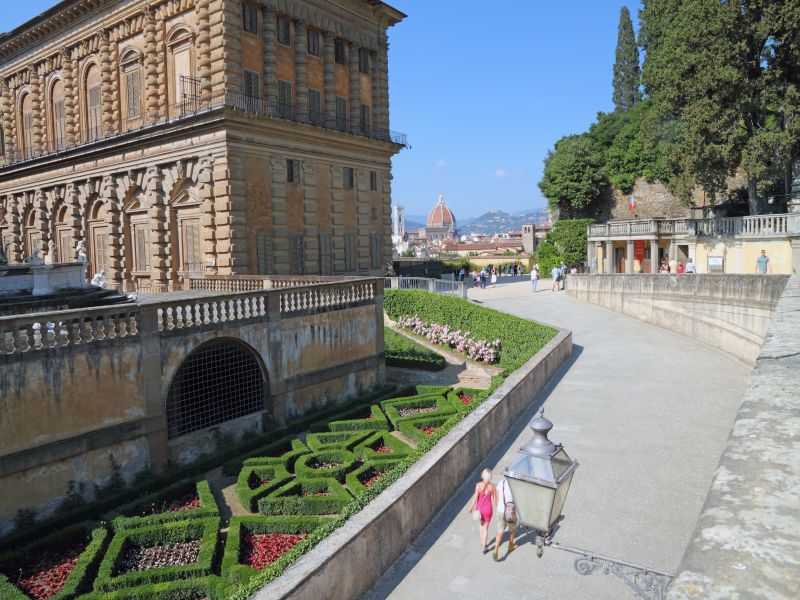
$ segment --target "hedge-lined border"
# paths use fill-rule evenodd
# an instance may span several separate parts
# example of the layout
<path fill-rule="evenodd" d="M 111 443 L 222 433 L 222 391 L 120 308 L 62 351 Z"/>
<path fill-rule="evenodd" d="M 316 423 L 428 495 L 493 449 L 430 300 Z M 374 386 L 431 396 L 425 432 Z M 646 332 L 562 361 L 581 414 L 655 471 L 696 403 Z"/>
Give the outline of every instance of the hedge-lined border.
<path fill-rule="evenodd" d="M 398 430 L 418 444 L 418 446 L 423 445 L 426 441 L 435 436 L 447 421 L 455 417 L 458 421 L 463 413 L 456 413 L 449 415 L 443 415 L 439 416 L 433 415 L 407 419 L 400 422 Z M 433 435 L 429 435 L 421 431 L 421 428 L 426 426 L 438 426 L 439 429 L 435 430 Z"/>
<path fill-rule="evenodd" d="M 368 492 L 371 488 L 367 488 L 361 481 L 360 476 L 373 469 L 387 473 L 381 477 L 378 481 L 389 475 L 388 474 L 404 459 L 389 459 L 375 462 L 367 461 L 359 468 L 347 474 L 346 479 L 347 488 L 353 495 L 358 497 L 363 495 Z"/>
<path fill-rule="evenodd" d="M 224 553 L 221 562 L 221 571 L 222 577 L 240 586 L 261 571 L 240 562 L 242 548 L 241 531 L 245 529 L 254 534 L 279 533 L 295 534 L 302 533 L 311 533 L 323 524 L 332 520 L 331 518 L 307 515 L 274 517 L 258 516 L 231 517 Z M 261 572 L 269 570 L 273 565 L 269 566 Z"/>
<path fill-rule="evenodd" d="M 356 456 L 366 462 L 382 462 L 394 460 L 409 456 L 415 452 L 413 448 L 390 433 L 388 432 L 377 432 L 372 435 L 355 447 L 353 451 Z M 370 447 L 381 441 L 387 447 L 392 450 L 388 453 L 378 453 Z"/>
<path fill-rule="evenodd" d="M 393 402 L 386 405 L 385 410 L 388 418 L 394 427 L 399 430 L 401 422 L 411 420 L 415 420 L 421 417 L 430 417 L 449 416 L 459 412 L 448 399 L 443 396 L 421 396 L 417 398 L 411 398 L 403 401 Z M 407 416 L 401 416 L 398 411 L 403 408 L 432 408 L 435 407 L 435 410 L 425 413 Z"/>
<path fill-rule="evenodd" d="M 195 600 L 202 595 L 206 596 L 212 600 L 223 600 L 230 595 L 230 590 L 225 588 L 232 588 L 221 577 L 214 575 L 189 579 L 185 579 L 140 585 L 134 588 L 128 588 L 111 591 L 93 592 L 80 596 L 80 600 Z"/>
<path fill-rule="evenodd" d="M 23 560 L 44 546 L 69 543 L 79 536 L 86 536 L 90 538 L 88 544 L 81 553 L 73 569 L 60 592 L 50 597 L 50 600 L 70 600 L 91 587 L 89 579 L 93 576 L 102 554 L 109 532 L 104 528 L 91 529 L 91 523 L 86 523 L 55 534 L 16 553 L 9 552 L 0 557 L 2 564 L 11 564 Z M 0 600 L 29 600 L 29 597 L 25 594 L 4 575 L 0 573 Z"/>
<path fill-rule="evenodd" d="M 292 476 L 285 468 L 282 464 L 274 463 L 276 464 L 267 464 L 248 466 L 242 468 L 237 479 L 236 490 L 237 498 L 244 507 L 251 512 L 257 512 L 257 501 L 262 497 L 274 490 L 286 484 L 291 480 Z M 251 488 L 249 482 L 252 475 L 270 479 L 269 483 L 261 485 L 256 488 Z"/>
<path fill-rule="evenodd" d="M 211 575 L 216 551 L 220 522 L 219 517 L 209 517 L 200 519 L 163 523 L 135 529 L 124 529 L 115 534 L 100 565 L 94 587 L 95 591 L 106 592 L 142 585 L 195 577 L 204 577 Z M 200 540 L 200 549 L 198 560 L 193 564 L 152 569 L 115 575 L 113 574 L 116 563 L 129 543 L 141 545 L 158 545 L 183 542 L 193 540 Z"/>
<path fill-rule="evenodd" d="M 350 451 L 368 437 L 375 433 L 371 430 L 360 430 L 358 431 L 350 431 L 309 433 L 306 437 L 306 443 L 312 452 L 320 452 L 329 449 L 341 449 Z"/>
<path fill-rule="evenodd" d="M 437 371 L 444 369 L 446 362 L 445 358 L 439 354 L 396 330 L 385 327 L 385 345 L 386 365 L 390 366 Z"/>
<path fill-rule="evenodd" d="M 215 499 L 206 480 L 197 481 L 189 479 L 184 479 L 162 490 L 148 495 L 122 506 L 118 509 L 103 516 L 103 521 L 111 521 L 114 530 L 138 528 L 162 523 L 214 516 L 219 515 L 218 507 Z M 177 496 L 191 493 L 193 491 L 197 493 L 201 504 L 201 508 L 172 512 L 164 512 L 141 516 L 125 516 L 125 513 L 154 504 L 162 503 Z"/>
<path fill-rule="evenodd" d="M 342 414 L 337 420 L 331 421 L 326 424 L 328 429 L 332 432 L 343 431 L 357 431 L 372 430 L 377 431 L 384 430 L 389 431 L 389 424 L 388 420 L 378 404 L 373 404 L 364 407 L 360 407 L 348 412 L 354 415 L 362 414 L 366 410 L 371 411 L 372 419 L 348 419 L 349 414 Z"/>
<path fill-rule="evenodd" d="M 296 476 L 301 479 L 333 478 L 340 482 L 344 482 L 346 473 L 356 468 L 357 457 L 351 451 L 339 448 L 327 448 L 307 455 L 300 457 L 295 466 Z M 320 469 L 310 466 L 310 463 L 317 460 L 330 461 L 338 463 L 338 465 L 329 469 Z M 364 433 L 370 435 L 368 431 Z"/>
<path fill-rule="evenodd" d="M 386 360 L 386 365 L 392 367 L 414 369 L 432 371 L 441 371 L 447 366 L 444 357 L 439 356 L 439 360 L 432 360 L 407 354 L 394 353 L 390 354 L 387 353 Z"/>
<path fill-rule="evenodd" d="M 469 410 L 469 406 L 474 402 L 481 390 L 470 388 L 456 388 L 447 393 L 447 397 L 448 400 L 458 412 L 466 412 Z M 464 404 L 458 396 L 462 394 L 474 397 L 473 401 L 468 404 Z"/>
<path fill-rule="evenodd" d="M 297 478 L 262 498 L 258 502 L 258 511 L 265 516 L 296 515 L 322 515 L 337 514 L 352 501 L 352 495 L 343 486 L 340 482 L 332 478 L 305 479 Z M 329 496 L 299 496 L 295 492 L 328 492 Z"/>
<path fill-rule="evenodd" d="M 280 464 L 284 466 L 288 472 L 293 473 L 296 460 L 302 455 L 310 453 L 311 449 L 306 446 L 301 440 L 295 438 L 291 440 L 290 449 L 279 456 L 254 456 L 244 460 L 240 468 L 258 465 Z"/>

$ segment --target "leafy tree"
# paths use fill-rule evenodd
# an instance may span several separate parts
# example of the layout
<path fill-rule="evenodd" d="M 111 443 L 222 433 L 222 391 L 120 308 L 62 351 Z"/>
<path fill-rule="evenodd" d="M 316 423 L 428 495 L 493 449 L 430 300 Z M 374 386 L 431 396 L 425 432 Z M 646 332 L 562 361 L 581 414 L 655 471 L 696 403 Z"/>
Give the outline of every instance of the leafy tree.
<path fill-rule="evenodd" d="M 741 172 L 747 179 L 748 202 L 751 214 L 760 212 L 760 195 L 786 178 L 792 158 L 800 148 L 800 39 L 797 25 L 800 21 L 800 3 L 775 0 L 721 2 L 717 0 L 645 0 L 640 16 L 642 44 L 646 52 L 643 81 L 654 106 L 651 122 L 647 126 L 651 143 L 659 147 L 670 170 L 670 189 L 687 203 L 698 184 L 714 199 L 727 191 L 727 177 Z"/>
<path fill-rule="evenodd" d="M 539 265 L 540 271 L 544 276 L 556 266 L 560 266 L 562 261 L 569 266 L 579 266 L 587 260 L 587 226 L 594 223 L 594 219 L 576 219 L 574 220 L 560 220 L 556 222 L 551 230 L 547 233 L 545 241 L 540 244 L 537 253 L 537 258 Z"/>
<path fill-rule="evenodd" d="M 557 142 L 553 151 L 548 152 L 545 162 L 543 178 L 539 183 L 539 188 L 548 200 L 551 209 L 558 209 L 562 217 L 579 216 L 586 213 L 590 205 L 606 189 L 607 181 L 603 167 L 603 159 L 600 151 L 587 134 L 562 138 Z"/>
<path fill-rule="evenodd" d="M 623 6 L 620 10 L 616 51 L 616 58 L 613 70 L 613 101 L 617 111 L 625 111 L 629 109 L 641 100 L 639 54 L 629 10 L 627 6 Z"/>

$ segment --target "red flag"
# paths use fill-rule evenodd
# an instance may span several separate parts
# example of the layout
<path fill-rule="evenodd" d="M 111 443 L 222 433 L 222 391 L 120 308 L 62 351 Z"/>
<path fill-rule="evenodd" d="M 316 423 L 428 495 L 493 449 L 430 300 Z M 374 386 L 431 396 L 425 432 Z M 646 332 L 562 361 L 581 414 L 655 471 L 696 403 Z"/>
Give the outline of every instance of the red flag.
<path fill-rule="evenodd" d="M 628 205 L 628 212 L 633 212 L 637 205 L 635 199 L 633 195 L 632 194 L 629 198 Z"/>

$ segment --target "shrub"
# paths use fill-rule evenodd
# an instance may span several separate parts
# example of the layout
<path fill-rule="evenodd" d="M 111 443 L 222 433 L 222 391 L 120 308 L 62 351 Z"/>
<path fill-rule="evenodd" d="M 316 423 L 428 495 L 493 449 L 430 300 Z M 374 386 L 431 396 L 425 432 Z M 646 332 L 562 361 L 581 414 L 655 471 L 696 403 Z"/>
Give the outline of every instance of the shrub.
<path fill-rule="evenodd" d="M 413 450 L 410 446 L 397 438 L 389 432 L 381 432 L 374 434 L 358 445 L 353 451 L 356 456 L 366 462 L 382 462 L 388 460 L 398 459 L 412 454 Z"/>
<path fill-rule="evenodd" d="M 447 393 L 451 390 L 450 386 L 419 385 L 414 388 L 417 395 L 443 395 Z"/>
<path fill-rule="evenodd" d="M 399 423 L 399 431 L 413 440 L 419 445 L 426 443 L 433 433 L 447 422 L 450 416 L 440 416 L 430 417 L 429 416 L 404 420 Z M 427 433 L 425 429 L 431 430 Z"/>
<path fill-rule="evenodd" d="M 354 471 L 347 474 L 346 479 L 346 484 L 349 491 L 355 496 L 360 496 L 364 494 L 380 479 L 386 476 L 395 467 L 401 462 L 397 459 L 374 461 L 369 461 Z"/>
<path fill-rule="evenodd" d="M 471 332 L 476 338 L 489 340 L 500 339 L 502 351 L 498 365 L 508 373 L 520 367 L 532 356 L 549 342 L 556 333 L 555 329 L 514 316 L 492 310 L 453 296 L 445 296 L 418 290 L 385 290 L 384 309 L 391 319 L 396 320 L 403 316 L 418 315 L 422 320 L 447 325 L 455 329 Z"/>
<path fill-rule="evenodd" d="M 229 594 L 225 589 L 225 582 L 219 577 L 213 576 L 200 577 L 189 579 L 146 584 L 131 588 L 112 591 L 94 592 L 81 596 L 81 600 L 201 600 L 205 598 L 212 600 L 224 600 Z"/>
<path fill-rule="evenodd" d="M 259 465 L 279 464 L 283 465 L 288 472 L 293 473 L 296 460 L 301 456 L 312 451 L 299 439 L 292 439 L 290 443 L 286 446 L 282 446 L 274 452 L 272 456 L 266 454 L 249 458 L 243 462 L 243 467 Z"/>
<path fill-rule="evenodd" d="M 7 552 L 0 557 L 0 600 L 24 600 L 30 597 L 10 581 L 2 573 L 12 577 L 13 582 L 17 580 L 21 571 L 25 571 L 45 554 L 52 551 L 60 551 L 77 544 L 85 544 L 59 592 L 50 596 L 50 600 L 62 600 L 74 598 L 80 593 L 90 589 L 91 580 L 101 557 L 108 533 L 104 528 L 91 529 L 91 525 L 87 522 L 61 531 L 34 543 L 16 552 Z"/>
<path fill-rule="evenodd" d="M 318 422 L 312 425 L 310 429 L 313 432 L 323 432 L 329 430 L 333 432 L 354 431 L 369 431 L 388 430 L 389 426 L 388 421 L 378 405 L 363 405 L 352 408 L 335 416 L 335 420 L 323 421 Z"/>
<path fill-rule="evenodd" d="M 219 515 L 218 507 L 209 486 L 208 482 L 204 480 L 196 482 L 189 479 L 185 479 L 154 493 L 149 494 L 122 506 L 115 510 L 105 514 L 103 520 L 112 522 L 115 530 L 134 528 L 161 523 L 213 516 Z M 182 508 L 170 505 L 196 494 L 199 501 L 199 507 L 193 508 Z"/>
<path fill-rule="evenodd" d="M 431 343 L 454 350 L 474 361 L 493 363 L 498 362 L 500 353 L 500 339 L 495 339 L 490 341 L 477 339 L 471 335 L 469 331 L 457 330 L 446 325 L 425 322 L 417 315 L 401 317 L 397 321 L 397 325 L 409 331 L 415 335 L 426 339 Z"/>
<path fill-rule="evenodd" d="M 146 584 L 211 575 L 216 548 L 220 521 L 219 517 L 206 518 L 164 523 L 136 529 L 126 529 L 117 532 L 110 543 L 104 559 L 100 565 L 94 587 L 96 591 L 106 592 Z M 190 564 L 170 566 L 116 574 L 115 570 L 127 550 L 133 545 L 148 547 L 185 542 L 196 540 L 200 541 L 200 551 L 197 561 Z"/>
<path fill-rule="evenodd" d="M 344 481 L 345 474 L 355 467 L 356 456 L 351 452 L 343 449 L 334 448 L 333 447 L 300 457 L 296 464 L 296 477 L 309 479 L 318 478 L 333 478 L 340 482 Z M 365 432 L 367 436 L 371 432 Z"/>
<path fill-rule="evenodd" d="M 329 478 L 303 479 L 298 478 L 265 496 L 258 501 L 258 509 L 260 513 L 270 516 L 279 515 L 322 515 L 339 513 L 353 498 L 337 479 Z"/>
<path fill-rule="evenodd" d="M 441 370 L 447 365 L 444 357 L 405 336 L 390 329 L 384 327 L 384 335 L 386 359 L 387 366 L 401 367 L 437 371 Z"/>
<path fill-rule="evenodd" d="M 464 412 L 468 411 L 471 405 L 476 403 L 486 397 L 487 395 L 485 390 L 481 390 L 466 388 L 457 388 L 447 393 L 447 399 L 457 412 Z"/>
<path fill-rule="evenodd" d="M 221 568 L 222 576 L 237 584 L 242 584 L 260 571 L 241 562 L 244 543 L 243 534 L 247 533 L 256 535 L 273 533 L 294 534 L 306 534 L 310 533 L 331 519 L 320 516 L 296 516 L 268 517 L 263 516 L 245 517 L 233 517 L 230 522 Z M 271 564 L 264 570 L 272 568 Z"/>
<path fill-rule="evenodd" d="M 393 401 L 387 404 L 385 408 L 387 416 L 395 428 L 399 428 L 400 423 L 406 420 L 418 418 L 422 416 L 428 417 L 441 416 L 448 416 L 453 414 L 457 411 L 452 404 L 444 397 L 440 396 L 422 396 L 401 401 Z M 403 414 L 404 411 L 410 411 L 415 414 Z"/>
<path fill-rule="evenodd" d="M 306 438 L 306 442 L 312 451 L 317 452 L 328 449 L 335 449 L 350 450 L 366 438 L 372 434 L 372 430 L 363 430 L 359 431 L 350 431 L 315 433 L 309 433 Z"/>
<path fill-rule="evenodd" d="M 282 464 L 273 464 L 271 465 L 258 465 L 243 467 L 238 477 L 236 488 L 237 496 L 242 505 L 252 512 L 257 512 L 257 501 L 262 497 L 288 482 L 292 477 Z M 254 488 L 253 482 L 258 483 Z"/>

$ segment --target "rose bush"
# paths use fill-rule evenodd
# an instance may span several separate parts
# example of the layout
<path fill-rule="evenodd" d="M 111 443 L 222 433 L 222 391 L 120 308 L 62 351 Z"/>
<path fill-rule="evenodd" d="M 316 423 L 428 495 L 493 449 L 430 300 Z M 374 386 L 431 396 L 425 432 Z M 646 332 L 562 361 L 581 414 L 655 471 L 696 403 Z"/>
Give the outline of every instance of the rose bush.
<path fill-rule="evenodd" d="M 409 317 L 401 317 L 397 322 L 398 326 L 408 330 L 417 335 L 424 337 L 432 343 L 447 346 L 467 355 L 471 359 L 479 362 L 494 363 L 498 362 L 501 343 L 500 338 L 492 341 L 478 340 L 472 337 L 469 331 L 454 330 L 451 326 L 425 322 L 417 315 Z"/>

